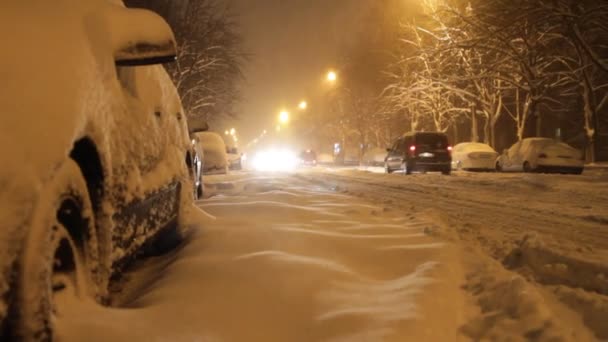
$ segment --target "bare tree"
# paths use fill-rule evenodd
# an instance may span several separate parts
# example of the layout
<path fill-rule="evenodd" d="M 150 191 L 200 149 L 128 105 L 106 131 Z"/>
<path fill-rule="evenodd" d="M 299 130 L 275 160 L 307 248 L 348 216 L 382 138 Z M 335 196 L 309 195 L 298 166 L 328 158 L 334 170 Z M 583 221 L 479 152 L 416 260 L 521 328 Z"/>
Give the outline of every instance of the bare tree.
<path fill-rule="evenodd" d="M 564 69 L 563 77 L 567 79 L 569 75 L 574 86 L 573 93 L 581 98 L 583 103 L 583 126 L 587 142 L 586 154 L 589 161 L 595 161 L 598 153 L 597 135 L 600 128 L 600 114 L 608 101 L 608 47 L 604 44 L 608 36 L 608 26 L 604 25 L 608 17 L 608 2 L 564 0 L 550 1 L 540 1 L 539 6 L 543 9 L 544 15 L 542 19 L 552 24 L 553 34 L 562 39 L 566 48 L 559 51 Z"/>
<path fill-rule="evenodd" d="M 167 66 L 182 98 L 182 102 L 188 116 L 192 118 L 202 118 L 208 121 L 219 120 L 229 117 L 234 117 L 233 105 L 239 100 L 239 89 L 238 84 L 242 77 L 241 69 L 248 56 L 243 50 L 241 37 L 229 8 L 215 0 L 126 0 L 127 5 L 134 7 L 145 7 L 156 11 L 167 19 L 175 32 L 178 43 L 178 59 L 176 64 Z"/>

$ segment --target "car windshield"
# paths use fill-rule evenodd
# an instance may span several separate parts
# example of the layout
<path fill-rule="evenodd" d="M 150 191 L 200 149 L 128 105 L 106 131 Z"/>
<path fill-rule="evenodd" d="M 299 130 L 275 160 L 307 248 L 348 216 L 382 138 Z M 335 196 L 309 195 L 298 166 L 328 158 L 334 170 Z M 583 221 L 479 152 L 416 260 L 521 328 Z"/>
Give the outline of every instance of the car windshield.
<path fill-rule="evenodd" d="M 439 148 L 446 148 L 448 144 L 446 135 L 441 134 L 428 133 L 426 134 L 420 134 L 416 135 L 415 142 L 416 140 L 416 145 L 423 146 Z"/>

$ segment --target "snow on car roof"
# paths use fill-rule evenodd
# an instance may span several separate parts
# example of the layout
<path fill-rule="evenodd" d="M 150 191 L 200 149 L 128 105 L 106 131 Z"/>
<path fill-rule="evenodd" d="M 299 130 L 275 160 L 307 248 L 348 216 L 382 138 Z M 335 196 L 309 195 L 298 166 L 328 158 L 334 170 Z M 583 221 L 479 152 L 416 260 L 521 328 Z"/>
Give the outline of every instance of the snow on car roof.
<path fill-rule="evenodd" d="M 213 147 L 214 148 L 218 148 L 224 150 L 226 147 L 225 143 L 223 139 L 218 133 L 212 132 L 199 132 L 194 134 L 196 134 L 196 135 L 200 140 L 202 144 L 205 149 Z"/>
<path fill-rule="evenodd" d="M 495 150 L 490 146 L 486 144 L 477 142 L 464 142 L 458 144 L 454 146 L 454 149 L 473 150 L 481 150 L 491 152 L 495 152 Z"/>

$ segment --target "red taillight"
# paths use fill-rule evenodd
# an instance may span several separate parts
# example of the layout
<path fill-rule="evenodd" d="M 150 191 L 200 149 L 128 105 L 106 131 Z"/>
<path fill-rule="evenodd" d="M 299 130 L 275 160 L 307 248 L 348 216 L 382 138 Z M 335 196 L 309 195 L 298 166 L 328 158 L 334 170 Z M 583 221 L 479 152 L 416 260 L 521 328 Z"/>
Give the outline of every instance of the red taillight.
<path fill-rule="evenodd" d="M 414 145 L 410 146 L 409 150 L 412 152 L 415 152 L 416 151 L 416 147 L 417 146 Z"/>
<path fill-rule="evenodd" d="M 547 158 L 547 155 L 544 153 L 542 153 L 537 156 L 540 158 Z"/>
<path fill-rule="evenodd" d="M 451 147 L 453 146 L 447 146 L 447 150 L 450 154 L 451 153 L 453 148 Z"/>

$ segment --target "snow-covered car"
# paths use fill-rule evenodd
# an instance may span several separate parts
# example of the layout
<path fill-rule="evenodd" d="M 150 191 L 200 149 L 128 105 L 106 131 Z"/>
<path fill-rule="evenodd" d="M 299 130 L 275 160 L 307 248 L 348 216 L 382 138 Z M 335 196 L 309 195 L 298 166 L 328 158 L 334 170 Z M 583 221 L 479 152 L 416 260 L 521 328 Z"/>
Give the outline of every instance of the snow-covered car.
<path fill-rule="evenodd" d="M 209 132 L 203 132 L 195 133 L 196 138 L 203 151 L 203 174 L 226 174 L 228 171 L 228 162 L 225 143 L 222 137 L 218 133 L 207 131 Z"/>
<path fill-rule="evenodd" d="M 584 162 L 582 153 L 578 150 L 562 142 L 547 138 L 533 137 L 535 138 L 526 138 L 512 145 L 509 149 L 505 149 L 501 155 L 496 160 L 495 167 L 497 171 L 513 171 L 536 172 L 558 172 L 563 173 L 582 174 L 584 167 Z"/>
<path fill-rule="evenodd" d="M 226 150 L 229 167 L 230 170 L 241 170 L 242 168 L 242 153 L 239 153 L 237 148 L 235 147 L 227 147 Z"/>
<path fill-rule="evenodd" d="M 452 169 L 460 170 L 481 171 L 493 171 L 495 168 L 495 163 L 498 153 L 490 146 L 486 144 L 475 142 L 463 142 L 454 146 L 452 152 Z"/>
<path fill-rule="evenodd" d="M 165 21 L 153 12 L 139 9 L 128 9 L 119 1 L 97 0 L 9 0 L 2 2 L 0 13 L 0 38 L 3 48 L 0 58 L 0 151 L 2 158 L 0 171 L 0 340 L 46 341 L 52 339 L 55 317 L 61 316 L 69 299 L 91 297 L 101 303 L 107 302 L 109 280 L 140 253 L 157 247 L 165 241 L 159 238 L 176 231 L 193 201 L 192 186 L 184 160 L 189 148 L 188 126 L 176 89 L 161 63 L 175 60 L 176 52 L 174 35 Z"/>

